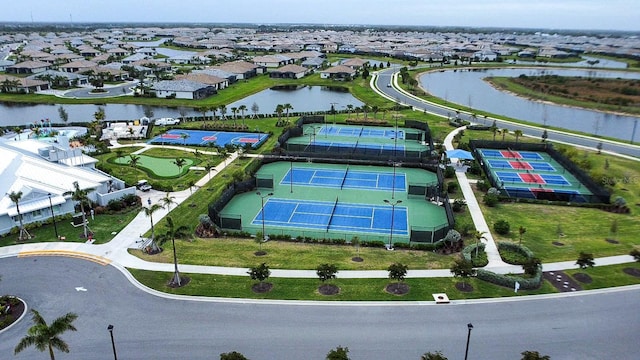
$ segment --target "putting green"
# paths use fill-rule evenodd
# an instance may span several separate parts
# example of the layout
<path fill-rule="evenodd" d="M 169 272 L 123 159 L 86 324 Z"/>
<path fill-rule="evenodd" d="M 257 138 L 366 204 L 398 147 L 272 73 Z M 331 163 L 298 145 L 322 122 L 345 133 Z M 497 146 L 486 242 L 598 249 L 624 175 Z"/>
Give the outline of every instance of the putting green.
<path fill-rule="evenodd" d="M 137 167 L 146 169 L 148 171 L 159 177 L 174 177 L 183 175 L 188 171 L 189 167 L 193 165 L 195 161 L 188 158 L 182 158 L 185 160 L 185 164 L 180 168 L 174 163 L 176 159 L 168 158 L 153 157 L 144 155 L 137 155 L 139 158 Z M 131 159 L 129 156 L 126 156 L 115 159 L 115 164 L 125 165 L 129 165 Z"/>

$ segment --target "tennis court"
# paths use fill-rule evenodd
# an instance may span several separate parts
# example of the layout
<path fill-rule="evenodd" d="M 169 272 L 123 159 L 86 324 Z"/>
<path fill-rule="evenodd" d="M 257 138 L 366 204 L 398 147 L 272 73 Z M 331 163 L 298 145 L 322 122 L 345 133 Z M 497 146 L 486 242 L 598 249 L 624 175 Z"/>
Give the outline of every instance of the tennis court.
<path fill-rule="evenodd" d="M 406 177 L 404 173 L 396 173 L 394 178 L 394 172 L 375 172 L 356 170 L 348 170 L 334 169 L 310 168 L 297 168 L 288 170 L 282 179 L 280 184 L 284 186 L 288 185 L 317 186 L 353 189 L 384 190 L 389 191 L 395 188 L 395 191 L 406 191 Z"/>
<path fill-rule="evenodd" d="M 526 151 L 517 151 L 513 150 L 478 148 L 478 152 L 488 167 L 496 187 L 502 189 L 511 197 L 577 202 L 586 202 L 588 197 L 593 193 L 586 187 L 572 174 L 546 152 Z"/>
<path fill-rule="evenodd" d="M 185 145 L 206 146 L 212 144 L 223 147 L 229 144 L 243 146 L 250 143 L 253 148 L 257 148 L 263 142 L 268 138 L 268 134 L 260 133 L 236 132 L 206 131 L 199 130 L 176 129 L 172 129 L 148 141 L 148 143 L 153 144 Z"/>
<path fill-rule="evenodd" d="M 399 235 L 408 235 L 407 211 L 406 207 L 397 206 L 393 209 L 389 206 L 373 206 L 368 204 L 340 203 L 337 198 L 335 202 L 319 201 L 310 201 L 272 198 L 265 203 L 264 207 L 253 219 L 251 223 L 257 226 L 261 225 L 264 217 L 264 225 L 284 227 L 302 227 L 327 231 L 331 230 L 385 234 L 390 234 L 392 225 L 391 219 L 393 216 L 393 233 Z"/>
<path fill-rule="evenodd" d="M 328 238 L 349 240 L 356 235 L 363 241 L 381 241 L 388 242 L 391 234 L 394 242 L 407 242 L 416 233 L 436 232 L 448 227 L 447 215 L 443 205 L 430 201 L 428 189 L 436 188 L 438 183 L 437 174 L 421 168 L 360 165 L 330 164 L 317 162 L 289 161 L 277 161 L 261 165 L 256 174 L 257 189 L 236 194 L 219 212 L 222 221 L 234 224 L 232 228 L 253 233 L 262 232 L 262 215 L 267 235 L 287 235 L 321 239 Z M 393 212 L 393 234 L 389 231 Z M 264 202 L 264 212 L 260 209 Z"/>
<path fill-rule="evenodd" d="M 358 141 L 354 143 L 352 142 L 330 141 L 321 141 L 312 140 L 309 145 L 316 148 L 316 149 L 320 148 L 324 151 L 340 150 L 345 148 L 358 149 L 367 149 L 377 151 L 396 151 L 399 153 L 404 152 L 405 148 L 403 145 L 389 144 L 381 144 L 362 142 Z"/>
<path fill-rule="evenodd" d="M 371 127 L 340 125 L 324 125 L 317 131 L 316 135 L 320 136 L 324 135 L 337 136 L 341 136 L 373 138 L 400 139 L 405 139 L 405 134 L 404 130 L 400 129 L 397 130 Z"/>

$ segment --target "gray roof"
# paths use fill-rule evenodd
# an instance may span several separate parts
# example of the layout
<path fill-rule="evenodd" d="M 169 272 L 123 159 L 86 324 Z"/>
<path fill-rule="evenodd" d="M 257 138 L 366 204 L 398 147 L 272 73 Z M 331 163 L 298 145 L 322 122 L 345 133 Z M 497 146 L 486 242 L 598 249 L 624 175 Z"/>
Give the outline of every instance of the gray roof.
<path fill-rule="evenodd" d="M 184 79 L 182 80 L 166 80 L 157 82 L 153 85 L 153 89 L 159 91 L 165 91 L 188 92 L 194 92 L 203 88 L 209 87 L 209 85 L 202 83 Z"/>

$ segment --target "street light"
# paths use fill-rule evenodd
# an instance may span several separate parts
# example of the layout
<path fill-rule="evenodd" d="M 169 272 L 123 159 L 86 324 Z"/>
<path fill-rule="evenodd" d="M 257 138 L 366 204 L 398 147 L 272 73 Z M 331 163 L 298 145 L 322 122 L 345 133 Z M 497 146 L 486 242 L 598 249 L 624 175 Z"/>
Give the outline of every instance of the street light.
<path fill-rule="evenodd" d="M 393 250 L 392 239 L 393 235 L 394 217 L 395 210 L 395 206 L 403 202 L 400 200 L 394 201 L 390 201 L 385 199 L 384 202 L 392 206 L 392 210 L 391 221 L 390 230 L 389 243 L 387 247 L 387 250 Z"/>
<path fill-rule="evenodd" d="M 117 360 L 117 357 L 113 333 L 114 326 L 110 324 L 109 324 L 107 328 L 110 334 L 112 346 L 114 358 L 114 360 Z"/>
<path fill-rule="evenodd" d="M 271 193 L 269 193 L 265 195 L 262 195 L 259 191 L 255 193 L 261 198 L 261 203 L 262 223 L 262 229 L 263 241 L 266 240 L 265 228 L 265 224 L 264 205 L 264 199 L 275 194 Z"/>
<path fill-rule="evenodd" d="M 59 237 L 56 223 L 54 211 L 52 204 L 51 197 L 51 193 L 48 193 L 48 197 L 50 205 L 50 209 L 51 211 L 54 228 L 56 239 L 59 239 Z"/>
<path fill-rule="evenodd" d="M 470 323 L 467 324 L 468 329 L 468 333 L 466 345 L 465 355 L 464 359 L 467 360 L 469 345 L 469 343 L 471 331 L 473 329 L 473 325 Z"/>

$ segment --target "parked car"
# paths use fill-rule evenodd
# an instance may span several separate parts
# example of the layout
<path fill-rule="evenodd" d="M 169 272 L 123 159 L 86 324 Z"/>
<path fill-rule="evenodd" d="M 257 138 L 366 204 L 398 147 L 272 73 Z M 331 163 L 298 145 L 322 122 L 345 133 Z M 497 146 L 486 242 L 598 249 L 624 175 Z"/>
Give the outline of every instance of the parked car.
<path fill-rule="evenodd" d="M 148 182 L 147 180 L 141 180 L 137 182 L 136 187 L 139 190 L 144 192 L 148 191 L 152 189 L 152 187 Z"/>
<path fill-rule="evenodd" d="M 180 119 L 170 118 L 158 118 L 160 119 L 156 119 L 154 122 L 155 125 L 163 126 L 172 125 L 176 125 L 180 123 Z"/>

